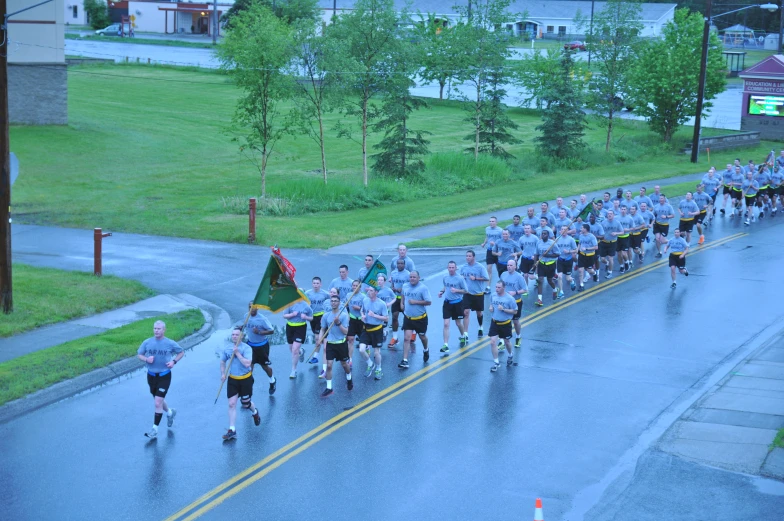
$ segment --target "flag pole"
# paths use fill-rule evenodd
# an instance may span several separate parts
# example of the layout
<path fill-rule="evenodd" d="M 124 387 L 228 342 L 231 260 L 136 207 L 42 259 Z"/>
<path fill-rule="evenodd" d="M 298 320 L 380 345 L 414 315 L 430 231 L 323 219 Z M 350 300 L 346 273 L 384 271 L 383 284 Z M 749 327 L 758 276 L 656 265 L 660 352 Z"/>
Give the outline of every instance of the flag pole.
<path fill-rule="evenodd" d="M 222 378 L 219 389 L 214 402 L 214 405 L 217 404 L 218 399 L 222 390 L 223 385 L 226 379 Z M 231 364 L 234 358 L 234 351 L 229 360 L 227 365 L 226 378 L 228 378 L 230 372 Z M 248 322 L 250 317 L 250 311 L 248 311 L 244 322 L 241 328 L 244 329 Z M 235 341 L 234 347 L 236 348 L 242 340 L 242 336 L 241 334 L 236 343 Z"/>

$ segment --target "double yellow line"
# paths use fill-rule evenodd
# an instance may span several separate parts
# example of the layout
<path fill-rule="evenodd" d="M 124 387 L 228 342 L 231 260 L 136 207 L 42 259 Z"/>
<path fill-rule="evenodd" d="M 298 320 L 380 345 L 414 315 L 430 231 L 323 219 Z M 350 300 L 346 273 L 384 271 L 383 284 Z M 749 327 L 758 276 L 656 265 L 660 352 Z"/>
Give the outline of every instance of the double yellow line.
<path fill-rule="evenodd" d="M 354 407 L 335 416 L 213 489 L 165 520 L 166 521 L 189 521 L 194 520 L 265 476 L 277 468 L 339 429 L 397 396 L 463 360 L 489 345 L 488 338 L 482 338 L 457 351 L 455 356 L 444 357 L 417 371 L 398 382 L 366 399 Z M 522 327 L 526 327 L 552 314 L 625 282 L 655 270 L 668 262 L 665 258 L 627 274 L 622 275 L 608 282 L 595 286 L 572 298 L 554 303 L 545 310 L 528 317 L 520 322 Z M 689 255 L 690 257 L 747 235 L 747 233 L 739 233 L 700 247 Z"/>

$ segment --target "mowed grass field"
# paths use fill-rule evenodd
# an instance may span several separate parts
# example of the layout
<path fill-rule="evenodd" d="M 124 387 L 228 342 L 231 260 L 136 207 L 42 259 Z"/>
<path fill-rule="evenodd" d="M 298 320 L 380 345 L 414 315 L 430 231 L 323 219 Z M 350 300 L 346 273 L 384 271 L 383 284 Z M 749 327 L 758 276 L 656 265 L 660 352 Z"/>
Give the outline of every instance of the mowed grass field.
<path fill-rule="evenodd" d="M 260 195 L 260 174 L 238 150 L 228 131 L 239 92 L 227 78 L 215 72 L 130 65 L 102 65 L 69 67 L 69 126 L 11 127 L 11 147 L 21 161 L 21 173 L 13 189 L 13 214 L 16 222 L 88 228 L 244 243 L 247 236 L 247 217 L 226 203 Z M 369 183 L 403 195 L 402 201 L 353 210 L 258 218 L 258 243 L 292 247 L 324 248 L 367 237 L 403 231 L 410 228 L 583 191 L 637 181 L 675 176 L 706 169 L 708 164 L 693 165 L 679 149 L 689 138 L 690 128 L 681 129 L 672 146 L 666 146 L 639 121 L 617 121 L 613 152 L 604 154 L 604 129 L 594 121 L 586 136 L 590 147 L 586 155 L 590 169 L 558 168 L 547 174 L 537 171 L 532 150 L 540 117 L 528 110 L 512 109 L 509 114 L 520 127 L 514 134 L 524 141 L 508 149 L 519 158 L 510 164 L 508 178 L 493 184 L 477 175 L 473 189 L 443 196 L 416 189 L 417 185 L 371 176 Z M 305 197 L 318 198 L 340 184 L 356 187 L 361 183 L 361 146 L 329 131 L 327 151 L 330 184 L 325 188 L 320 183 L 320 156 L 317 144 L 303 136 L 286 136 L 268 165 L 268 196 L 290 195 L 301 187 Z M 430 131 L 431 152 L 460 154 L 470 143 L 462 139 L 472 131 L 459 102 L 433 102 L 430 109 L 413 114 L 408 128 Z M 758 149 L 712 154 L 712 165 L 722 165 L 737 155 L 762 158 L 771 145 L 765 142 Z M 330 114 L 326 126 L 331 128 L 341 116 Z M 378 142 L 380 135 L 374 134 L 370 144 Z"/>

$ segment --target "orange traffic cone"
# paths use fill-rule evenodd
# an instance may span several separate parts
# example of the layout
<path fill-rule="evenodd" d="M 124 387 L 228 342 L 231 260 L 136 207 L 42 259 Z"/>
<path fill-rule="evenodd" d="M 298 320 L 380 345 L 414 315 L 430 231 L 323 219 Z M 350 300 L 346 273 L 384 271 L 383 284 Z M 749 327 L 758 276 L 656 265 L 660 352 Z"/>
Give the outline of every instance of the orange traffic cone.
<path fill-rule="evenodd" d="M 534 521 L 542 521 L 544 520 L 543 515 L 542 505 L 542 501 L 540 498 L 536 498 L 535 506 Z"/>

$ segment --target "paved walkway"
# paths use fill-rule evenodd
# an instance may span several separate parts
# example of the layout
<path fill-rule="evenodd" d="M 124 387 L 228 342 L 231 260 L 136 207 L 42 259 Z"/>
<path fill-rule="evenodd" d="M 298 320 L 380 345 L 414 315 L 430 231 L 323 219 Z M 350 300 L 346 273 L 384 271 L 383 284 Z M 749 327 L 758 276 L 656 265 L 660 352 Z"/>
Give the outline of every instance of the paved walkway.
<path fill-rule="evenodd" d="M 659 449 L 687 459 L 736 472 L 784 479 L 784 448 L 769 449 L 779 429 L 784 428 L 784 329 L 772 339 L 739 365 L 710 391 L 691 407 L 669 430 L 661 440 Z"/>
<path fill-rule="evenodd" d="M 198 307 L 185 301 L 183 296 L 176 297 L 172 295 L 158 295 L 130 305 L 110 311 L 43 327 L 34 330 L 9 337 L 0 339 L 0 362 L 4 362 L 26 354 L 81 338 L 94 335 L 132 323 L 143 319 L 177 312 Z"/>
<path fill-rule="evenodd" d="M 527 208 L 533 206 L 539 214 L 539 202 L 481 214 L 474 216 L 417 228 L 394 234 L 364 239 L 330 248 L 326 251 L 331 254 L 355 254 L 359 252 L 394 252 L 399 244 L 433 237 L 444 234 L 480 226 L 487 226 L 490 216 L 497 216 L 500 221 L 510 221 L 515 214 L 524 216 Z M 635 196 L 639 194 L 640 187 L 645 186 L 648 190 L 649 195 L 653 193 L 653 187 L 657 185 L 663 186 L 692 181 L 696 182 L 702 177 L 702 173 L 685 175 L 663 179 L 645 181 L 621 186 L 625 190 L 631 190 Z M 589 201 L 593 197 L 600 199 L 605 191 L 610 191 L 614 198 L 618 186 L 585 193 Z M 566 206 L 573 199 L 579 199 L 580 194 L 563 196 Z M 549 200 L 551 208 L 555 205 L 555 200 Z"/>

